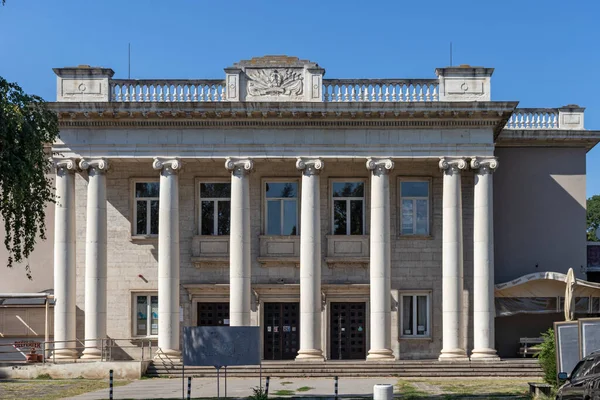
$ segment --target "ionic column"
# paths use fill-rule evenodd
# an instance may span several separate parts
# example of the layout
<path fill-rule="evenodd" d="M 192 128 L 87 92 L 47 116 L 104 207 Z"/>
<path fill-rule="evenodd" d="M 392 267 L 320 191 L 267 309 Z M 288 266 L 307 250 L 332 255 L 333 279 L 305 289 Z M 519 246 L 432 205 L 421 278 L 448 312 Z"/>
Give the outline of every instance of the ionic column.
<path fill-rule="evenodd" d="M 494 320 L 495 313 L 494 292 L 494 251 L 493 218 L 493 178 L 492 174 L 499 165 L 495 157 L 483 158 L 476 157 L 471 160 L 471 167 L 475 172 L 474 201 L 474 285 L 473 291 L 474 295 L 473 311 L 474 315 L 473 325 L 474 329 L 474 348 L 471 355 L 471 359 L 486 360 L 499 360 L 495 349 Z"/>
<path fill-rule="evenodd" d="M 179 348 L 180 331 L 179 326 L 179 300 L 180 292 L 179 288 L 180 274 L 179 219 L 179 199 L 178 174 L 182 167 L 181 161 L 177 159 L 169 159 L 155 158 L 153 162 L 153 168 L 160 171 L 159 208 L 158 261 L 158 349 L 155 358 L 179 359 L 181 355 Z"/>
<path fill-rule="evenodd" d="M 366 359 L 376 361 L 394 361 L 394 356 L 391 347 L 391 255 L 390 232 L 390 203 L 389 172 L 394 168 L 394 162 L 390 159 L 376 159 L 368 158 L 366 168 L 372 171 L 371 178 L 370 269 L 370 349 Z"/>
<path fill-rule="evenodd" d="M 251 300 L 251 251 L 249 183 L 249 173 L 253 170 L 254 162 L 249 159 L 237 159 L 227 158 L 225 166 L 231 173 L 230 235 L 230 326 L 250 326 Z"/>
<path fill-rule="evenodd" d="M 463 239 L 462 218 L 461 171 L 467 169 L 467 163 L 464 158 L 442 157 L 438 165 L 444 174 L 443 183 L 443 229 L 442 246 L 443 250 L 442 271 L 442 286 L 443 348 L 439 357 L 440 360 L 464 360 L 469 359 L 461 343 L 462 322 L 463 280 Z"/>
<path fill-rule="evenodd" d="M 102 341 L 106 336 L 107 282 L 107 219 L 106 178 L 105 174 L 108 168 L 108 163 L 105 159 L 89 160 L 84 159 L 79 164 L 80 168 L 88 172 L 88 179 L 86 233 L 85 284 L 85 347 L 82 358 L 87 359 L 99 359 L 102 355 Z"/>
<path fill-rule="evenodd" d="M 324 167 L 324 162 L 320 159 L 297 158 L 296 168 L 302 171 L 301 203 L 300 258 L 300 347 L 296 360 L 303 361 L 323 361 L 321 337 L 321 309 L 322 305 L 321 282 L 321 257 L 320 204 L 320 173 Z"/>
<path fill-rule="evenodd" d="M 76 340 L 76 254 L 75 180 L 74 172 L 77 168 L 76 161 L 71 159 L 56 159 L 54 163 L 56 170 L 55 182 L 56 188 L 54 259 L 54 294 L 55 298 L 54 313 L 54 338 L 55 344 L 53 358 L 58 359 L 77 359 Z"/>

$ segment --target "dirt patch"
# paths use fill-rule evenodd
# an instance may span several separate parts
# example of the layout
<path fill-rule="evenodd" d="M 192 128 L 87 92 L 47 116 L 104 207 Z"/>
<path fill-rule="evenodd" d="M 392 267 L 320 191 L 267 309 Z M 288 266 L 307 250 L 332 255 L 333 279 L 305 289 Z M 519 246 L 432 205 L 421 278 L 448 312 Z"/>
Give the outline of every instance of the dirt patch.
<path fill-rule="evenodd" d="M 21 399 L 25 398 L 29 399 L 48 400 L 61 399 L 66 397 L 70 397 L 89 392 L 101 389 L 106 388 L 108 393 L 109 381 L 100 380 L 73 379 L 69 380 L 0 380 L 0 399 Z M 127 381 L 115 381 L 113 386 L 121 386 L 130 383 Z"/>

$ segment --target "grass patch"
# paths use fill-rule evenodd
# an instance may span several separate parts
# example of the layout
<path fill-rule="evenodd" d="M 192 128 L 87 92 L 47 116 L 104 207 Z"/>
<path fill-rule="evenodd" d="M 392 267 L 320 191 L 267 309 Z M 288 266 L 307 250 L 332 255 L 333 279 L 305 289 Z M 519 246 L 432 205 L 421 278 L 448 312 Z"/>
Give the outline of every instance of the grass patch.
<path fill-rule="evenodd" d="M 500 378 L 459 378 L 455 379 L 441 378 L 418 378 L 414 379 L 405 379 L 399 380 L 396 386 L 401 399 L 423 399 L 432 398 L 449 400 L 456 399 L 472 398 L 489 399 L 529 399 L 528 382 L 536 382 L 540 379 L 532 378 L 516 378 L 512 379 Z"/>
<path fill-rule="evenodd" d="M 45 374 L 40 374 L 34 379 L 39 380 L 49 380 L 53 378 L 48 374 L 47 373 Z"/>
<path fill-rule="evenodd" d="M 285 381 L 280 383 L 280 384 L 284 386 L 286 385 L 290 385 L 294 383 L 290 381 Z"/>
<path fill-rule="evenodd" d="M 0 398 L 5 399 L 19 399 L 23 398 L 43 400 L 51 400 L 67 398 L 94 391 L 101 389 L 106 389 L 108 394 L 108 380 L 67 379 L 48 379 L 39 377 L 34 380 L 22 380 L 0 381 Z M 125 385 L 129 383 L 129 381 L 114 381 L 114 387 Z"/>
<path fill-rule="evenodd" d="M 312 387 L 305 386 L 301 387 L 295 390 L 298 392 L 305 392 L 315 389 Z"/>
<path fill-rule="evenodd" d="M 426 398 L 430 394 L 417 388 L 409 382 L 405 380 L 399 380 L 396 386 L 402 399 L 419 399 Z"/>
<path fill-rule="evenodd" d="M 284 389 L 274 392 L 274 395 L 279 396 L 291 396 L 295 394 L 295 391 L 293 390 Z"/>

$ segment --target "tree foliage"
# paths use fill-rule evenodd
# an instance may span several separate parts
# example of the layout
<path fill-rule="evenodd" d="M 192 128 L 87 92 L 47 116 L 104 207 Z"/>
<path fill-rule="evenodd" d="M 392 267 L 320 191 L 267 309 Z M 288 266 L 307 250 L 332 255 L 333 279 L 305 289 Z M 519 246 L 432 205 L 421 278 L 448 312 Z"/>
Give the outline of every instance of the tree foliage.
<path fill-rule="evenodd" d="M 47 145 L 53 143 L 58 136 L 58 122 L 56 114 L 48 108 L 41 97 L 28 95 L 15 83 L 10 83 L 0 76 L 0 213 L 4 221 L 5 229 L 5 246 L 8 251 L 8 266 L 12 267 L 13 263 L 18 263 L 28 258 L 34 248 L 37 238 L 45 240 L 45 204 L 55 201 L 51 183 L 47 176 L 50 171 L 50 163 Z M 26 274 L 31 278 L 29 265 L 26 265 Z"/>
<path fill-rule="evenodd" d="M 540 352 L 536 355 L 538 358 L 544 374 L 544 380 L 549 384 L 556 388 L 558 384 L 557 379 L 556 354 L 554 329 L 550 328 L 545 332 L 541 334 L 544 341 L 540 346 L 539 344 Z"/>
<path fill-rule="evenodd" d="M 598 241 L 595 232 L 600 226 L 600 195 L 595 195 L 588 199 L 587 200 L 587 241 Z"/>

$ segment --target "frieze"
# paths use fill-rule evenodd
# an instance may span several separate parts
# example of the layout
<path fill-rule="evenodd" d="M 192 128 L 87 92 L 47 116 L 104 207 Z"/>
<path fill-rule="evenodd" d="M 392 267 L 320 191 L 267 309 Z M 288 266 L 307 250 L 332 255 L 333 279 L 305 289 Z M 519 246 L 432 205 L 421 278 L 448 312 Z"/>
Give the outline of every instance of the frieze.
<path fill-rule="evenodd" d="M 281 97 L 291 100 L 303 100 L 304 69 L 281 68 L 266 68 L 264 69 L 247 69 L 246 72 L 247 83 L 246 87 L 247 91 L 247 100 L 252 100 L 255 98 L 273 98 L 277 100 Z"/>

